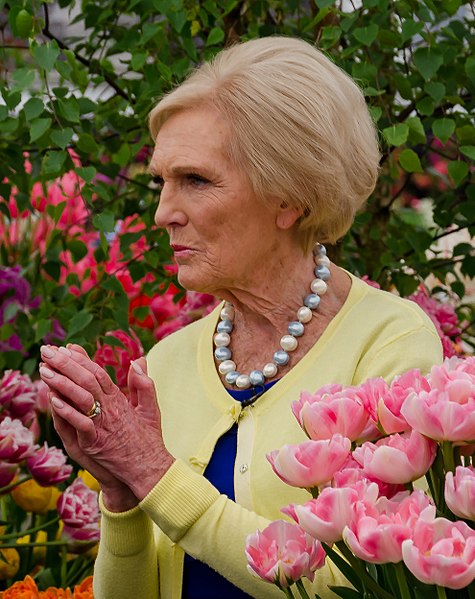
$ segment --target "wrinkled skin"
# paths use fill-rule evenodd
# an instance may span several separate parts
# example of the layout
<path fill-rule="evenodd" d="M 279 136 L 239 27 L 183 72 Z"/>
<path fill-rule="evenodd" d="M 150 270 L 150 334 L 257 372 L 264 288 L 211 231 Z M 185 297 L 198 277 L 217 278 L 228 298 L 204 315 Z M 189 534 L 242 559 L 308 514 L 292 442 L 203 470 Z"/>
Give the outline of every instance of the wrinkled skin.
<path fill-rule="evenodd" d="M 123 511 L 131 508 L 142 500 L 175 461 L 163 445 L 160 417 L 153 382 L 146 374 L 146 362 L 143 357 L 136 362 L 140 374 L 131 366 L 129 372 L 130 399 L 126 397 L 112 381 L 106 372 L 94 363 L 80 346 L 72 345 L 60 349 L 50 346 L 42 349 L 43 363 L 40 367 L 40 376 L 49 387 L 54 425 L 69 455 L 98 480 L 102 489 L 106 506 L 113 511 Z M 87 417 L 87 413 L 98 400 L 101 406 L 101 414 L 93 418 Z M 47 356 L 49 350 L 53 352 L 52 358 Z"/>

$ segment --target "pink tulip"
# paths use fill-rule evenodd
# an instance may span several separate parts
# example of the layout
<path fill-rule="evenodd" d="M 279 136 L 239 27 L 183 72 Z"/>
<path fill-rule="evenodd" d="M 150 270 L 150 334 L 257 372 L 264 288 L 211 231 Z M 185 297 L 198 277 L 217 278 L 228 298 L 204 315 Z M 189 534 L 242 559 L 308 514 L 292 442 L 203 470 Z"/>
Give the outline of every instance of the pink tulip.
<path fill-rule="evenodd" d="M 377 407 L 380 400 L 383 397 L 389 392 L 389 386 L 382 377 L 367 379 L 363 384 L 358 387 L 358 395 L 366 410 L 369 414 L 374 423 L 377 423 Z"/>
<path fill-rule="evenodd" d="M 368 442 L 357 448 L 353 451 L 353 457 L 363 468 L 366 474 L 392 484 L 403 484 L 417 479 L 427 472 L 436 457 L 437 444 L 415 431 L 399 434 L 395 434 L 377 441 L 375 444 Z"/>
<path fill-rule="evenodd" d="M 320 543 L 309 536 L 296 525 L 280 520 L 272 523 L 264 529 L 248 536 L 246 542 L 246 554 L 248 562 L 248 570 L 253 574 L 268 582 L 273 583 L 282 588 L 288 587 L 300 578 L 305 577 L 313 581 L 315 571 L 324 565 L 325 553 Z"/>
<path fill-rule="evenodd" d="M 376 483 L 378 487 L 380 496 L 384 496 L 390 499 L 391 498 L 398 493 L 405 490 L 404 485 L 396 484 L 391 484 L 384 482 L 373 476 L 369 476 L 357 462 L 352 457 L 344 464 L 343 468 L 334 474 L 332 484 L 333 488 L 339 488 L 353 486 L 359 482 Z"/>
<path fill-rule="evenodd" d="M 302 505 L 291 505 L 281 511 L 293 518 L 305 532 L 322 542 L 332 544 L 342 539 L 343 530 L 352 521 L 354 504 L 363 497 L 368 501 L 376 501 L 378 494 L 377 484 L 360 484 L 345 488 L 334 488 L 328 487 L 322 490 L 317 498 L 313 499 Z"/>
<path fill-rule="evenodd" d="M 33 419 L 36 395 L 34 385 L 29 376 L 13 370 L 6 370 L 0 382 L 0 404 L 3 412 L 2 416 L 8 415 L 14 419 L 18 418 L 27 426 Z"/>
<path fill-rule="evenodd" d="M 353 518 L 343 532 L 343 539 L 354 554 L 361 559 L 370 563 L 399 563 L 402 559 L 402 541 L 411 538 L 413 526 L 419 517 L 429 520 L 434 520 L 436 511 L 428 496 L 421 491 L 416 491 L 409 495 L 402 493 L 393 500 L 381 496 L 375 503 L 364 499 L 355 504 Z"/>
<path fill-rule="evenodd" d="M 116 381 L 118 386 L 122 388 L 126 388 L 130 362 L 144 355 L 144 351 L 140 342 L 135 333 L 131 332 L 131 336 L 122 330 L 107 332 L 106 337 L 111 337 L 120 342 L 120 345 L 110 345 L 104 342 L 102 344 L 98 343 L 98 348 L 94 357 L 94 361 L 103 368 L 107 366 L 111 367 L 116 374 Z"/>
<path fill-rule="evenodd" d="M 34 443 L 34 433 L 28 429 L 17 419 L 13 420 L 7 416 L 0 424 L 0 459 L 8 460 L 15 463 L 19 462 L 33 454 L 37 447 Z"/>
<path fill-rule="evenodd" d="M 67 548 L 70 553 L 80 554 L 88 550 L 99 541 L 100 535 L 100 530 L 98 522 L 77 528 L 64 524 L 61 536 L 67 543 Z"/>
<path fill-rule="evenodd" d="M 455 475 L 451 472 L 446 473 L 445 486 L 445 501 L 452 513 L 459 517 L 470 520 L 475 520 L 475 468 L 458 466 L 455 471 Z"/>
<path fill-rule="evenodd" d="M 54 447 L 49 448 L 46 441 L 43 447 L 39 449 L 36 453 L 27 458 L 27 466 L 34 479 L 41 485 L 46 486 L 54 485 L 65 481 L 70 475 L 72 471 L 72 466 L 66 464 L 67 457 L 61 449 Z"/>
<path fill-rule="evenodd" d="M 297 445 L 286 445 L 279 450 L 272 451 L 266 456 L 274 471 L 283 481 L 292 486 L 307 488 L 317 487 L 331 480 L 335 472 L 339 470 L 346 460 L 350 452 L 352 442 L 347 438 L 340 435 L 335 435 L 329 440 L 307 441 Z"/>
<path fill-rule="evenodd" d="M 343 435 L 353 441 L 360 437 L 367 424 L 369 416 L 360 400 L 357 396 L 355 388 L 349 387 L 341 391 L 324 393 L 319 390 L 315 396 L 302 392 L 300 401 L 292 403 L 292 410 L 303 429 L 309 438 L 314 440 L 329 439 L 335 434 Z"/>
<path fill-rule="evenodd" d="M 87 486 L 81 478 L 76 478 L 72 484 L 61 494 L 58 500 L 57 507 L 58 512 L 65 525 L 74 528 L 88 527 L 99 522 L 100 514 L 98 503 L 98 494 Z"/>
<path fill-rule="evenodd" d="M 0 488 L 9 485 L 14 479 L 17 474 L 20 466 L 16 463 L 11 463 L 4 461 L 0 461 Z"/>
<path fill-rule="evenodd" d="M 420 390 L 430 391 L 430 386 L 426 378 L 422 376 L 418 369 L 414 369 L 409 371 L 393 380 L 387 393 L 379 399 L 377 406 L 377 415 L 379 424 L 382 430 L 387 434 L 405 432 L 411 428 L 401 413 L 401 408 L 405 400 L 411 391 L 419 392 Z"/>
<path fill-rule="evenodd" d="M 405 540 L 402 544 L 402 553 L 404 562 L 415 577 L 427 584 L 432 584 L 453 589 L 460 589 L 469 585 L 475 578 L 475 531 L 462 521 L 453 522 L 443 518 L 437 518 L 432 521 L 426 521 L 421 518 L 415 523 L 412 539 Z"/>

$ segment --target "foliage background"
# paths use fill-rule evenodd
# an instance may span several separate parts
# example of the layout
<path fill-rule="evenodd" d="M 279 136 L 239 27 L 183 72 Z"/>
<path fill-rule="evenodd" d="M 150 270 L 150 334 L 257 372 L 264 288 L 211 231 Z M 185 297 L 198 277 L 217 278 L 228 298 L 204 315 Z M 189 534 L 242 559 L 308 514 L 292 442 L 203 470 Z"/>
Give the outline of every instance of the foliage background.
<path fill-rule="evenodd" d="M 315 43 L 360 82 L 382 137 L 381 179 L 368 205 L 347 237 L 331 250 L 336 262 L 407 297 L 422 281 L 458 307 L 466 344 L 473 336 L 475 254 L 472 247 L 475 230 L 475 188 L 471 163 L 475 156 L 475 128 L 473 119 L 475 76 L 473 4 L 459 0 L 365 0 L 358 2 L 275 0 L 252 1 L 236 0 L 58 0 L 0 0 L 1 61 L 0 66 L 0 211 L 3 235 L 0 266 L 21 266 L 21 275 L 31 284 L 31 298 L 41 298 L 22 309 L 13 306 L 0 324 L 0 343 L 16 333 L 22 341 L 22 350 L 8 348 L 0 353 L 0 368 L 18 368 L 29 373 L 36 373 L 39 347 L 46 334 L 55 337 L 54 322 L 67 332 L 65 342 L 78 342 L 91 352 L 106 333 L 146 318 L 152 298 L 166 290 L 173 276 L 164 267 L 170 260 L 166 236 L 152 226 L 158 195 L 145 169 L 151 142 L 146 126 L 147 116 L 155 101 L 188 73 L 197 64 L 235 41 L 275 34 L 298 36 Z M 88 212 L 67 228 L 51 228 L 38 245 L 32 232 L 42 218 L 59 223 L 67 203 L 48 203 L 42 210 L 32 200 L 34 186 L 41 185 L 46 198 L 53 182 L 74 172 Z M 119 275 L 125 270 L 140 287 L 141 301 L 131 306 L 131 296 Z M 119 229 L 118 222 L 138 214 L 145 229 Z M 155 342 L 152 331 L 146 327 L 135 327 L 145 350 Z M 121 248 L 116 270 L 100 267 L 113 259 L 111 240 Z M 9 227 L 18 216 L 22 213 L 21 230 L 13 244 Z M 78 272 L 73 268 L 92 252 L 95 266 Z M 89 277 L 91 284 L 81 294 L 71 291 Z"/>

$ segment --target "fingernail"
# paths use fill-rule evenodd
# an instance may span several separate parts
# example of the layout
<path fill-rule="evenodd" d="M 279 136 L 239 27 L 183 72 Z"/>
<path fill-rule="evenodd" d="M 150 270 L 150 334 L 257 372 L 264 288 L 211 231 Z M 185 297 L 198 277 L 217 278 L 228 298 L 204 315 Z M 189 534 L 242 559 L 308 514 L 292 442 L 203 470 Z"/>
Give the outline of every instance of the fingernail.
<path fill-rule="evenodd" d="M 42 345 L 40 349 L 42 355 L 47 358 L 51 358 L 54 357 L 55 353 L 51 348 L 45 345 Z"/>
<path fill-rule="evenodd" d="M 143 375 L 144 373 L 142 369 L 139 364 L 134 361 L 130 361 L 132 362 L 130 363 L 135 372 L 139 375 Z"/>
<path fill-rule="evenodd" d="M 51 398 L 51 402 L 54 407 L 60 409 L 64 407 L 64 402 L 62 401 L 58 398 L 54 396 Z"/>
<path fill-rule="evenodd" d="M 46 378 L 52 378 L 56 375 L 55 374 L 53 371 L 46 367 L 40 367 L 39 369 L 40 375 L 41 375 Z"/>
<path fill-rule="evenodd" d="M 59 352 L 61 352 L 70 357 L 72 356 L 72 352 L 68 349 L 66 347 L 60 346 L 58 349 Z"/>

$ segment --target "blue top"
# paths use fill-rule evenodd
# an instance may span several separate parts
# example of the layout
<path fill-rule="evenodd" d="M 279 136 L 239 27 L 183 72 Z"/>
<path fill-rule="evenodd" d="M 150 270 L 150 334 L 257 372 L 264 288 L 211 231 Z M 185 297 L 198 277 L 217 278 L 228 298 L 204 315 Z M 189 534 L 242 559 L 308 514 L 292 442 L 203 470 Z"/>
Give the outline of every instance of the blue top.
<path fill-rule="evenodd" d="M 206 564 L 185 554 L 182 599 L 242 599 L 249 599 L 249 595 L 238 588 Z M 230 500 L 235 500 L 234 487 L 234 467 L 237 450 L 237 423 L 218 440 L 208 466 L 205 470 L 204 475 L 218 490 L 222 494 L 226 495 Z M 243 402 L 252 398 L 255 392 L 253 388 L 242 390 L 226 389 L 235 400 Z M 274 380 L 263 385 L 266 391 L 278 381 Z"/>

